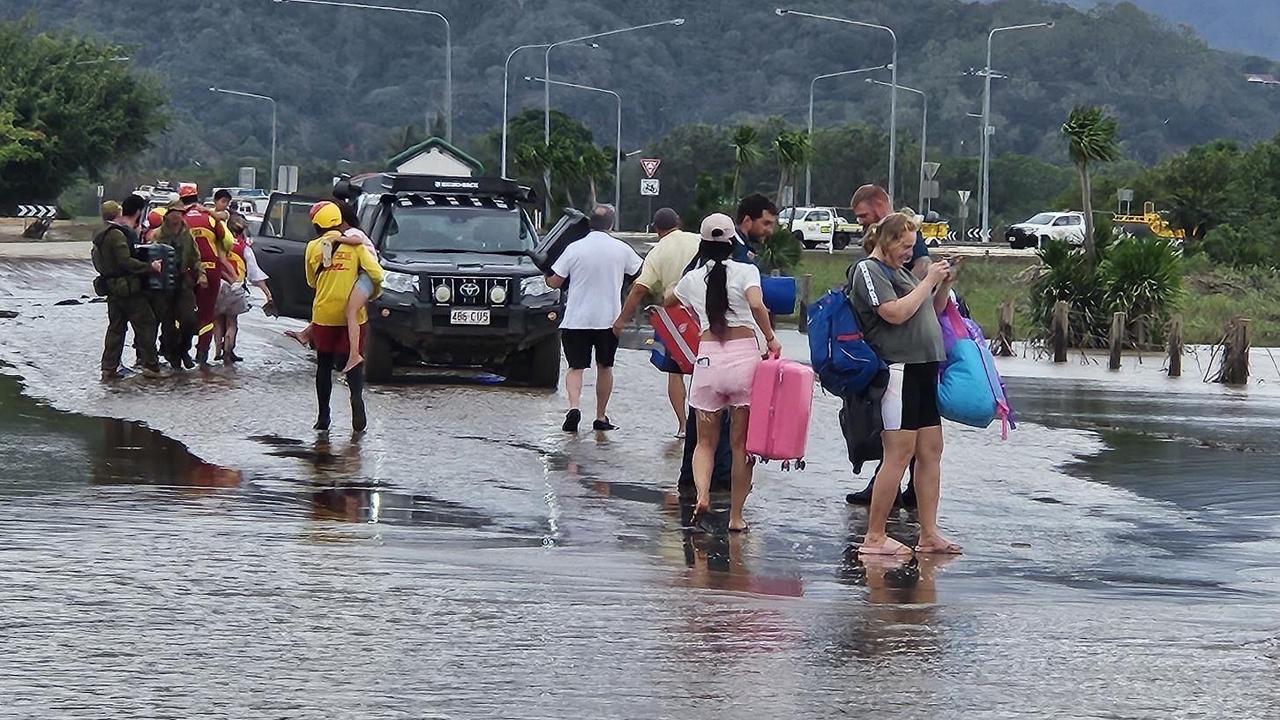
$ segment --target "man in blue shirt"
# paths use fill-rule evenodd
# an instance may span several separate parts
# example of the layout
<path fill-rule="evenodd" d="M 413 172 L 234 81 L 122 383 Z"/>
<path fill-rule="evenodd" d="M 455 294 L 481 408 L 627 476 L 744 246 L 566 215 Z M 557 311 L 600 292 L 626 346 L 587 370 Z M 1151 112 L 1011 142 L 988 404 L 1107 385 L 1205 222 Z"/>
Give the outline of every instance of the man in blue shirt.
<path fill-rule="evenodd" d="M 851 198 L 850 207 L 858 223 L 866 230 L 893 212 L 887 191 L 879 186 L 868 184 L 858 188 Z M 910 267 L 913 274 L 919 279 L 923 279 L 927 274 L 931 260 L 928 249 L 922 234 L 918 233 Z M 870 504 L 873 479 L 864 490 L 848 494 L 846 499 L 849 504 L 866 505 Z M 909 508 L 915 508 L 915 491 L 913 482 L 909 481 L 905 491 L 900 494 L 898 503 Z M 914 460 L 910 466 L 912 481 L 914 475 Z"/>

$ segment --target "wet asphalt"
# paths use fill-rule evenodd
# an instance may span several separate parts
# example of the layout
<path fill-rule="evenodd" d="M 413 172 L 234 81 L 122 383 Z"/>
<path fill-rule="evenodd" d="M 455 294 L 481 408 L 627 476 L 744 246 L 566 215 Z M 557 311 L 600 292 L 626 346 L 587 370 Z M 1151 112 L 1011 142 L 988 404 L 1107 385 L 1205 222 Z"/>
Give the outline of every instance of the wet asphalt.
<path fill-rule="evenodd" d="M 620 352 L 613 434 L 559 432 L 564 397 L 457 375 L 424 377 L 369 390 L 370 432 L 352 439 L 343 403 L 336 402 L 333 434 L 313 433 L 312 368 L 308 353 L 279 334 L 290 324 L 252 313 L 242 323 L 241 366 L 153 381 L 98 382 L 104 305 L 54 303 L 83 295 L 89 272 L 83 263 L 0 264 L 0 309 L 18 313 L 0 324 L 0 596 L 0 717 L 723 717 L 730 713 L 772 717 L 1267 717 L 1276 703 L 1280 650 L 1280 497 L 1277 488 L 1280 382 L 1233 390 L 1162 378 L 1157 359 L 1115 375 L 1085 363 L 1055 369 L 1027 358 L 1001 362 L 1023 423 L 1005 444 L 997 432 L 947 426 L 942 525 L 967 548 L 963 558 L 863 564 L 853 553 L 866 517 L 842 499 L 867 481 L 851 475 L 835 420 L 837 401 L 817 396 L 806 471 L 758 470 L 747 535 L 689 537 L 680 530 L 679 453 L 663 383 L 641 350 Z M 893 531 L 909 539 L 914 525 L 903 513 Z"/>

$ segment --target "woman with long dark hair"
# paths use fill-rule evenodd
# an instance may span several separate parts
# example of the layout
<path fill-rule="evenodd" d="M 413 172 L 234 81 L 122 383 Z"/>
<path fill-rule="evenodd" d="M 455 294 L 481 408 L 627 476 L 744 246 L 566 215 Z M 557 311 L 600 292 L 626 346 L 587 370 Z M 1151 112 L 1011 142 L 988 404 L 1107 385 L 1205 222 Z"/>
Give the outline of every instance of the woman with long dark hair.
<path fill-rule="evenodd" d="M 751 384 L 762 354 L 757 337 L 764 339 L 768 353 L 779 354 L 782 348 L 773 331 L 761 291 L 759 270 L 753 265 L 732 260 L 736 230 L 732 218 L 717 212 L 702 222 L 700 247 L 696 266 L 683 277 L 674 290 L 674 298 L 697 315 L 702 333 L 689 396 L 689 405 L 696 415 L 698 440 L 692 461 L 697 495 L 693 524 L 699 528 L 710 509 L 710 489 L 715 453 L 721 434 L 722 412 L 730 412 L 733 463 L 729 531 L 739 532 L 748 529 L 742 513 L 752 482 L 752 468 L 745 451 Z"/>

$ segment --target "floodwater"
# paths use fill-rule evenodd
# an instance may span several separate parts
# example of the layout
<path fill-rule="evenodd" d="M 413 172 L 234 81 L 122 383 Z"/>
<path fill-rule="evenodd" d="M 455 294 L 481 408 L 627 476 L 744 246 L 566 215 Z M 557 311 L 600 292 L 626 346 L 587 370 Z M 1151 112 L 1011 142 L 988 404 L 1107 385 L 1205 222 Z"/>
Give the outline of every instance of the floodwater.
<path fill-rule="evenodd" d="M 1027 359 L 1002 361 L 1022 423 L 1005 444 L 997 432 L 947 427 L 943 524 L 968 552 L 961 558 L 861 565 L 853 553 L 865 515 L 842 500 L 866 481 L 850 476 L 830 397 L 816 398 L 807 471 L 759 470 L 745 536 L 685 538 L 674 480 L 680 459 L 660 377 L 640 351 L 620 352 L 613 434 L 568 436 L 557 431 L 564 402 L 555 394 L 441 378 L 370 389 L 371 432 L 354 441 L 339 431 L 350 421 L 338 401 L 330 439 L 312 432 L 311 361 L 261 314 L 246 315 L 238 368 L 157 381 L 97 382 L 104 305 L 54 305 L 82 294 L 89 273 L 83 264 L 0 264 L 0 309 L 20 313 L 0 324 L 0 604 L 0 717 L 630 718 L 811 717 L 1274 717 L 1280 668 L 1280 379 L 1234 390 L 1164 377 L 1152 357 L 1114 374 L 1077 361 L 1057 368 Z M 913 524 L 903 515 L 894 531 L 909 537 Z"/>

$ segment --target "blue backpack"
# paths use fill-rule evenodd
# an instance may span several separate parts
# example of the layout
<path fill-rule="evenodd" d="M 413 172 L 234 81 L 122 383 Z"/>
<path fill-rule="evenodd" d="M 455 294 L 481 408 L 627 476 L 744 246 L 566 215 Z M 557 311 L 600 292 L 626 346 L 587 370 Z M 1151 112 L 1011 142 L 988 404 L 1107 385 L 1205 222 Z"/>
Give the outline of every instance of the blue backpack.
<path fill-rule="evenodd" d="M 822 386 L 827 392 L 840 397 L 851 397 L 863 393 L 878 373 L 886 367 L 865 339 L 860 325 L 844 288 L 835 288 L 809 306 L 808 331 L 812 367 Z"/>

